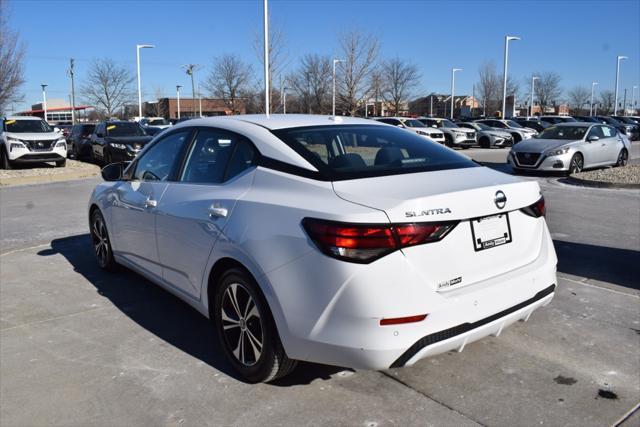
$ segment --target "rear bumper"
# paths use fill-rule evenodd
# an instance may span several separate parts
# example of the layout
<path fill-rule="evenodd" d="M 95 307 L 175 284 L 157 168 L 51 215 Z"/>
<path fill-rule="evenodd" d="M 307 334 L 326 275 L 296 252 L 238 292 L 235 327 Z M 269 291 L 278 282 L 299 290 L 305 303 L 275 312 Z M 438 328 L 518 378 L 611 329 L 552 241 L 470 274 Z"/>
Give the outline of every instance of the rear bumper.
<path fill-rule="evenodd" d="M 462 351 L 467 344 L 491 335 L 498 337 L 503 329 L 519 320 L 527 321 L 534 310 L 549 303 L 554 296 L 555 284 L 538 292 L 535 296 L 508 309 L 472 323 L 464 323 L 445 330 L 430 334 L 422 338 L 415 343 L 392 364 L 391 368 L 410 366 L 420 359 L 452 350 Z"/>

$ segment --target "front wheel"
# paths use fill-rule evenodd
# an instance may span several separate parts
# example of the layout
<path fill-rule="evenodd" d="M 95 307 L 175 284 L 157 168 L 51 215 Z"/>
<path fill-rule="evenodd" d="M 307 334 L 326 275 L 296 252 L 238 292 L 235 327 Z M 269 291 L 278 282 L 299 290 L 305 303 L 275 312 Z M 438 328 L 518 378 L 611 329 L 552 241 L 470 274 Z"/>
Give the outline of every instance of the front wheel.
<path fill-rule="evenodd" d="M 7 153 L 5 149 L 0 149 L 0 168 L 8 170 L 12 169 L 12 165 Z"/>
<path fill-rule="evenodd" d="M 281 343 L 276 326 L 268 306 L 255 280 L 246 271 L 239 269 L 229 269 L 221 278 L 216 288 L 212 314 L 215 327 L 224 352 L 234 368 L 246 380 L 252 383 L 273 381 L 290 373 L 296 365 L 296 361 L 288 358 Z"/>
<path fill-rule="evenodd" d="M 490 139 L 487 137 L 482 137 L 479 142 L 480 143 L 480 147 L 483 148 L 487 149 L 491 148 L 491 146 Z"/>
<path fill-rule="evenodd" d="M 620 152 L 618 156 L 617 161 L 615 165 L 615 167 L 623 167 L 627 165 L 628 163 L 628 151 L 624 147 Z"/>
<path fill-rule="evenodd" d="M 584 161 L 582 155 L 579 153 L 577 153 L 572 156 L 570 163 L 569 170 L 569 174 L 574 174 L 578 173 L 582 171 L 584 166 Z"/>
<path fill-rule="evenodd" d="M 445 146 L 452 148 L 453 146 L 453 140 L 451 136 L 447 134 L 445 134 Z"/>

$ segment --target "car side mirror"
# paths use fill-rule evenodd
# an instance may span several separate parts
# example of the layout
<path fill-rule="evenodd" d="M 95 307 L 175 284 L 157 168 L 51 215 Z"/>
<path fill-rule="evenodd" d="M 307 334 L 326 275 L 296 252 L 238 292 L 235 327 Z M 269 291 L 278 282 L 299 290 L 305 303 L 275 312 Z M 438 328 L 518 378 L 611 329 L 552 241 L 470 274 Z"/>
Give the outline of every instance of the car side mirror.
<path fill-rule="evenodd" d="M 588 142 L 595 142 L 599 140 L 600 138 L 597 136 L 594 135 L 587 138 Z"/>
<path fill-rule="evenodd" d="M 117 181 L 122 179 L 123 173 L 127 163 L 122 162 L 117 163 L 112 163 L 104 167 L 101 171 L 102 178 L 106 181 Z"/>

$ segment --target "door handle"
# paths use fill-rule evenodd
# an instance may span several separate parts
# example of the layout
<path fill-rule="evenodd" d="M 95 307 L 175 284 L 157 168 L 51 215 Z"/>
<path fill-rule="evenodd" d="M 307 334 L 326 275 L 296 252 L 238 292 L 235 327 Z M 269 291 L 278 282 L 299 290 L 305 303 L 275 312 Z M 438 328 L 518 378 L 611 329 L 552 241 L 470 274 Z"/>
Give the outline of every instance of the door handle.
<path fill-rule="evenodd" d="M 157 207 L 158 203 L 157 201 L 149 198 L 149 199 L 146 200 L 144 205 L 146 209 L 147 208 L 153 208 Z"/>
<path fill-rule="evenodd" d="M 213 205 L 208 208 L 209 217 L 214 218 L 224 218 L 228 215 L 228 211 L 227 208 L 215 205 Z"/>

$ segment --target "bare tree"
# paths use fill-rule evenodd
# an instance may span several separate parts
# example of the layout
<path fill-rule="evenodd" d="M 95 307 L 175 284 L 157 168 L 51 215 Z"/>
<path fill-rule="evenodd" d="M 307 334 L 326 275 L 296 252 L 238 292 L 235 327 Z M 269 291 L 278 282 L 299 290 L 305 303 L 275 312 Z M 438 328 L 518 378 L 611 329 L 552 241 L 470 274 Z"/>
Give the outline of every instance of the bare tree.
<path fill-rule="evenodd" d="M 312 114 L 327 114 L 330 110 L 330 99 L 332 87 L 332 66 L 331 59 L 327 56 L 323 56 L 316 54 L 310 54 L 304 56 L 301 60 L 299 68 L 287 78 L 288 81 L 298 98 L 300 111 Z"/>
<path fill-rule="evenodd" d="M 228 108 L 236 115 L 239 111 L 239 102 L 242 94 L 246 92 L 249 86 L 252 73 L 252 67 L 246 63 L 236 54 L 226 54 L 214 59 L 213 67 L 211 71 L 203 84 L 204 88 L 214 97 L 223 99 Z"/>
<path fill-rule="evenodd" d="M 117 111 L 123 107 L 134 98 L 134 93 L 132 87 L 132 83 L 134 78 L 128 69 L 118 66 L 114 60 L 108 59 L 99 59 L 92 62 L 89 68 L 88 75 L 86 80 L 81 87 L 80 91 L 83 97 L 96 108 L 104 112 L 107 117 L 112 117 Z"/>
<path fill-rule="evenodd" d="M 499 105 L 501 81 L 496 71 L 496 67 L 494 62 L 491 61 L 485 62 L 480 66 L 478 71 L 479 75 L 478 85 L 477 83 L 478 96 L 483 108 L 483 115 L 492 114 L 492 112 L 497 110 Z"/>
<path fill-rule="evenodd" d="M 398 57 L 382 62 L 382 75 L 384 80 L 382 93 L 385 101 L 390 103 L 396 115 L 399 114 L 403 102 L 407 101 L 412 94 L 415 87 L 419 84 L 421 76 L 416 65 L 404 61 Z"/>
<path fill-rule="evenodd" d="M 571 108 L 571 113 L 577 115 L 582 115 L 584 112 L 583 106 L 589 105 L 591 92 L 586 88 L 581 86 L 576 86 L 567 93 L 569 105 Z"/>
<path fill-rule="evenodd" d="M 615 95 L 613 91 L 609 90 L 605 90 L 600 92 L 600 104 L 598 107 L 598 111 L 602 114 L 609 114 L 613 112 L 614 108 L 615 99 Z"/>
<path fill-rule="evenodd" d="M 268 50 L 269 58 L 269 84 L 270 92 L 269 96 L 271 108 L 273 109 L 274 102 L 281 103 L 279 90 L 283 88 L 276 89 L 273 83 L 275 78 L 277 80 L 282 77 L 283 71 L 288 66 L 288 53 L 286 49 L 286 41 L 284 32 L 281 27 L 274 25 L 269 25 L 269 46 Z M 257 58 L 264 69 L 264 44 L 262 32 L 255 32 L 253 45 Z M 264 111 L 264 98 L 261 102 L 261 111 Z"/>
<path fill-rule="evenodd" d="M 345 62 L 341 63 L 337 75 L 337 79 L 339 90 L 339 97 L 341 108 L 350 115 L 355 115 L 362 104 L 370 93 L 370 78 L 372 73 L 375 69 L 376 61 L 379 50 L 379 41 L 371 34 L 367 34 L 354 30 L 339 35 L 339 42 L 342 58 Z"/>
<path fill-rule="evenodd" d="M 20 42 L 18 33 L 11 30 L 8 26 L 6 14 L 6 6 L 4 0 L 0 0 L 0 115 L 4 114 L 9 104 L 13 102 L 20 102 L 22 98 L 19 92 L 20 88 L 24 82 L 23 76 L 24 68 L 24 59 L 25 49 L 24 44 Z"/>
<path fill-rule="evenodd" d="M 542 73 L 535 73 L 539 78 L 536 83 L 534 92 L 541 108 L 542 113 L 544 114 L 545 108 L 553 105 L 559 98 L 562 94 L 562 90 L 560 86 L 561 79 L 560 75 L 555 72 L 544 72 Z"/>

